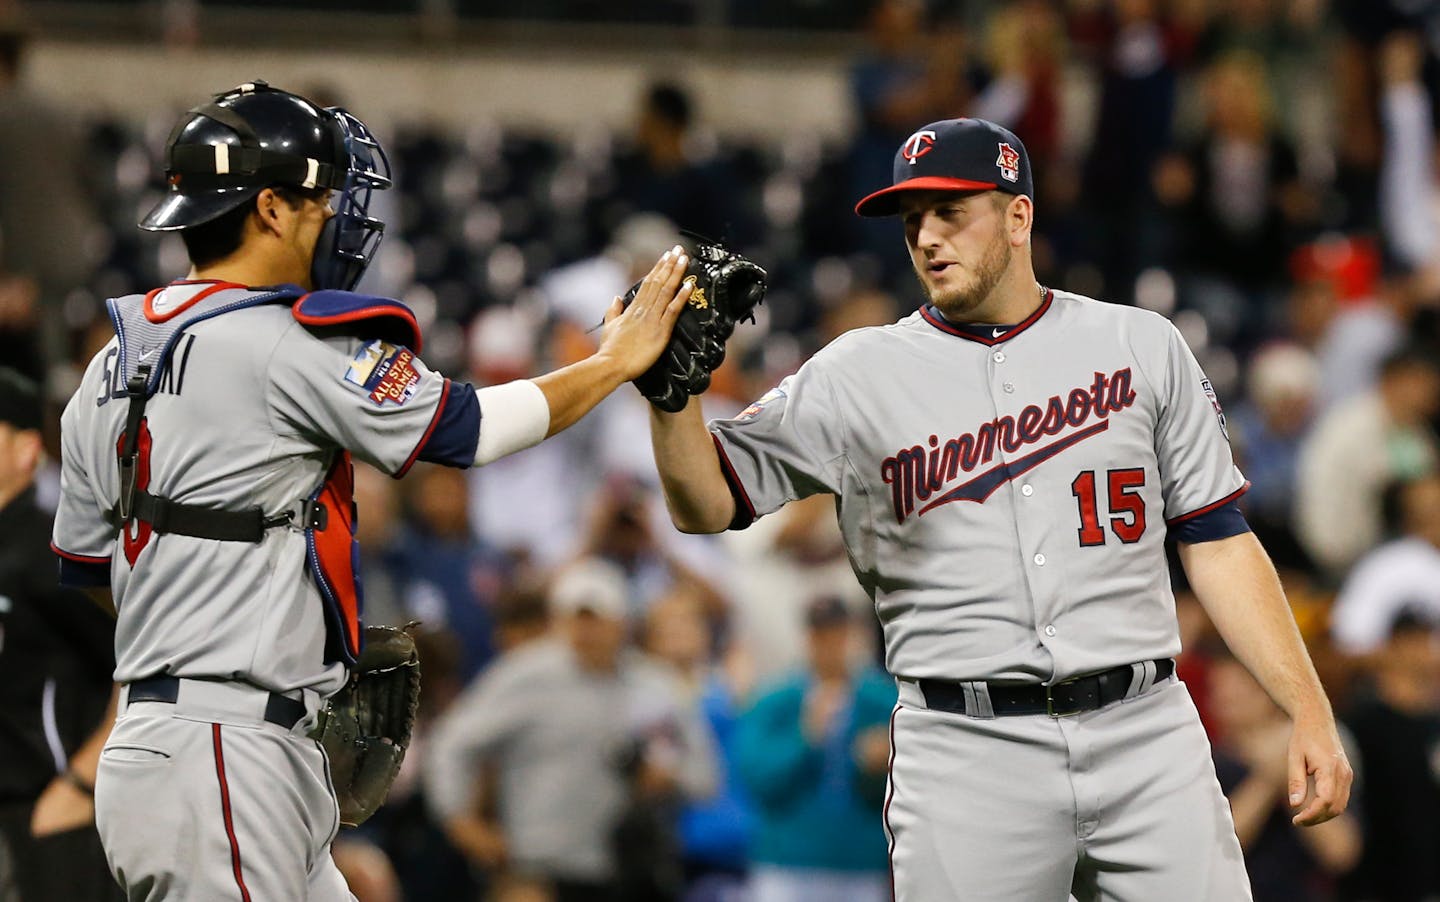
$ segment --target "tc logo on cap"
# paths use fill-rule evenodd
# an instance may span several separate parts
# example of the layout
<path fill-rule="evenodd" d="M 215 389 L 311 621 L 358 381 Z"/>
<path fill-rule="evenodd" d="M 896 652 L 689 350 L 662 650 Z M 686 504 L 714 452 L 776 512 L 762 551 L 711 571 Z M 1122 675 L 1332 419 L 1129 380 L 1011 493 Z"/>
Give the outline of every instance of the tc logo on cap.
<path fill-rule="evenodd" d="M 907 139 L 902 148 L 902 156 L 909 161 L 910 165 L 914 165 L 919 158 L 932 150 L 937 134 L 931 130 L 923 130 L 917 132 Z"/>
<path fill-rule="evenodd" d="M 998 144 L 999 154 L 995 162 L 1000 169 L 1003 177 L 1010 182 L 1017 182 L 1019 178 L 1020 155 L 1010 144 L 1002 142 Z"/>

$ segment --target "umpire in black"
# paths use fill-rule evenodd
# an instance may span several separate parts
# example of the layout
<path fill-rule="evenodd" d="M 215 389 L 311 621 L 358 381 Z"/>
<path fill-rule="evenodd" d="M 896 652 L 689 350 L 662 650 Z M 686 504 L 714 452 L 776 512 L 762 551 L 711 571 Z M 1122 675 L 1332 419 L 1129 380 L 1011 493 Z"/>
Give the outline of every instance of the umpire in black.
<path fill-rule="evenodd" d="M 0 367 L 0 902 L 95 902 L 124 899 L 111 876 L 93 822 L 93 787 L 96 763 L 111 721 L 114 619 L 83 594 L 59 588 L 49 541 L 52 517 L 37 504 L 34 479 L 42 454 L 42 403 L 37 385 L 13 370 Z"/>

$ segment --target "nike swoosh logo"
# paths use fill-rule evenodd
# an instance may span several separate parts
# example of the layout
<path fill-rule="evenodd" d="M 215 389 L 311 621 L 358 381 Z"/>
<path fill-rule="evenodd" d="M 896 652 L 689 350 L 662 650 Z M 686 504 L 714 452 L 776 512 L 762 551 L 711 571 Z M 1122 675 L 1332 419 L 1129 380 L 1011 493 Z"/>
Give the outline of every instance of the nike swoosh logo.
<path fill-rule="evenodd" d="M 1004 334 L 1006 330 L 997 328 L 992 331 L 992 338 L 997 338 Z"/>

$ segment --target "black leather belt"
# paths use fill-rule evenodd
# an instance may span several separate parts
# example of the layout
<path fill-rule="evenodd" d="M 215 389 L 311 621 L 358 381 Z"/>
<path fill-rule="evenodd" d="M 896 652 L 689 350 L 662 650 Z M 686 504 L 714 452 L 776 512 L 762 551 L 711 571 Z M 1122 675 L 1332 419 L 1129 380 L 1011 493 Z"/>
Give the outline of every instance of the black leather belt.
<path fill-rule="evenodd" d="M 174 704 L 178 700 L 181 679 L 173 676 L 160 676 L 128 683 L 128 702 L 149 701 Z M 305 703 L 273 692 L 269 692 L 264 715 L 265 721 L 291 730 L 306 714 Z"/>
<path fill-rule="evenodd" d="M 973 716 L 1002 716 L 1044 714 L 1055 716 L 1071 715 L 1100 708 L 1127 697 L 1133 678 L 1135 665 L 1125 665 L 1113 669 L 1048 686 L 1039 684 L 1022 685 L 989 683 L 987 687 L 993 713 L 969 710 L 964 683 L 921 678 L 918 683 L 928 709 Z M 1170 659 L 1155 660 L 1155 683 L 1167 679 L 1174 671 L 1174 662 Z"/>

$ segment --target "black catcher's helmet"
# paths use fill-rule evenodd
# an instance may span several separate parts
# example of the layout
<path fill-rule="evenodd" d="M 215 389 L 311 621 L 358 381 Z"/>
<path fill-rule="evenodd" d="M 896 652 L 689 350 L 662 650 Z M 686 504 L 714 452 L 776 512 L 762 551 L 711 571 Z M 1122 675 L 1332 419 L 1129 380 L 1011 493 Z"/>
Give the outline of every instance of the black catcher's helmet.
<path fill-rule="evenodd" d="M 331 189 L 339 193 L 335 212 L 317 243 L 312 274 L 313 287 L 349 290 L 358 282 L 381 240 L 385 223 L 367 214 L 372 191 L 391 186 L 388 158 L 363 122 L 341 108 L 321 108 L 304 98 L 256 80 L 216 96 L 214 100 L 191 109 L 171 131 L 166 149 L 167 196 L 139 223 L 142 230 L 173 231 L 201 225 L 245 204 L 266 188 L 277 185 Z"/>

